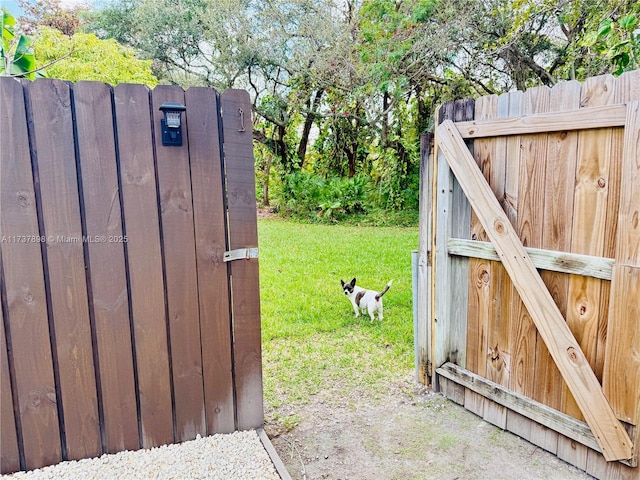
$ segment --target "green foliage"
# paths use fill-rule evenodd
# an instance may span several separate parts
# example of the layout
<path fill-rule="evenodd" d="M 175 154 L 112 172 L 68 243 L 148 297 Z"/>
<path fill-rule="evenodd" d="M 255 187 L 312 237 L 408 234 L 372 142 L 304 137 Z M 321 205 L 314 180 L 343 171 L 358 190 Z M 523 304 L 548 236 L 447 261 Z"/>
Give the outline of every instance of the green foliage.
<path fill-rule="evenodd" d="M 619 75 L 625 71 L 633 70 L 640 67 L 640 33 L 638 16 L 634 14 L 628 14 L 621 17 L 618 21 L 608 18 L 602 21 L 596 31 L 591 31 L 585 38 L 583 42 L 585 46 L 594 48 L 597 52 L 608 60 L 614 68 L 613 75 Z"/>
<path fill-rule="evenodd" d="M 372 187 L 370 181 L 366 176 L 360 175 L 350 178 L 334 177 L 326 180 L 318 175 L 302 171 L 298 171 L 290 174 L 285 177 L 283 186 L 281 191 L 280 206 L 281 211 L 316 219 L 320 221 L 334 221 L 342 218 L 346 215 L 361 213 L 365 212 L 369 206 L 368 201 Z"/>
<path fill-rule="evenodd" d="M 33 41 L 30 37 L 15 32 L 16 23 L 14 18 L 4 6 L 1 10 L 2 22 L 2 42 L 0 52 L 0 75 L 20 77 L 31 79 L 45 76 L 44 71 L 38 69 L 33 48 Z"/>
<path fill-rule="evenodd" d="M 100 81 L 114 85 L 125 82 L 140 83 L 153 86 L 159 83 L 151 71 L 151 61 L 136 59 L 136 53 L 132 48 L 123 46 L 114 40 L 101 40 L 93 34 L 76 33 L 71 37 L 67 37 L 59 31 L 49 27 L 41 27 L 38 31 L 38 39 L 35 50 L 39 65 L 51 64 L 47 69 L 50 77 L 73 81 L 88 80 Z"/>

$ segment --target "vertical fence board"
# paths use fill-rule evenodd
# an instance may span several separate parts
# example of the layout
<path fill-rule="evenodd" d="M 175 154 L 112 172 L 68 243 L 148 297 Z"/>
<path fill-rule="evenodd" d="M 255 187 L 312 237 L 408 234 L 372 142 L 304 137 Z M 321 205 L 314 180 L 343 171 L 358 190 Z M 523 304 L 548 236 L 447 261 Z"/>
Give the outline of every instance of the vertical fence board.
<path fill-rule="evenodd" d="M 542 244 L 542 232 L 543 192 L 541 185 L 544 181 L 545 165 L 539 150 L 546 150 L 547 140 L 546 133 L 537 135 L 521 135 L 520 142 L 517 225 L 516 229 L 523 246 L 538 247 Z M 510 379 L 511 389 L 528 396 L 533 396 L 535 388 L 534 383 L 536 340 L 537 331 L 528 311 L 522 302 L 518 294 L 513 292 L 512 322 L 511 373 Z M 549 89 L 545 87 L 537 87 L 524 92 L 521 102 L 521 114 L 545 112 L 549 107 Z"/>
<path fill-rule="evenodd" d="M 433 307 L 434 315 L 432 326 L 433 356 L 433 371 L 447 360 L 448 339 L 450 334 L 450 326 L 449 322 L 450 314 L 448 310 L 450 306 L 448 293 L 450 273 L 446 242 L 450 233 L 451 222 L 451 201 L 453 187 L 452 182 L 453 177 L 441 152 L 438 148 L 435 153 L 435 187 L 434 198 L 436 208 L 434 212 L 437 227 L 433 232 L 432 247 L 433 269 L 431 279 L 435 299 Z M 454 111 L 454 102 L 448 102 L 439 109 L 440 122 L 444 119 L 453 119 Z"/>
<path fill-rule="evenodd" d="M 0 95 L 2 122 L 0 133 L 0 168 L 2 172 L 0 188 L 2 211 L 0 218 L 0 236 L 6 239 L 1 243 L 8 316 L 5 322 L 9 329 L 6 333 L 13 349 L 13 363 L 16 379 L 15 385 L 23 442 L 25 468 L 32 469 L 61 461 L 61 445 L 49 331 L 41 249 L 41 244 L 36 242 L 21 242 L 21 237 L 40 238 L 37 215 L 33 176 L 31 169 L 27 122 L 22 85 L 12 78 L 0 77 Z"/>
<path fill-rule="evenodd" d="M 181 87 L 159 86 L 153 90 L 152 98 L 162 229 L 162 234 L 171 348 L 171 362 L 175 403 L 176 431 L 176 442 L 194 439 L 198 434 L 206 436 L 206 425 L 200 341 L 200 321 L 198 311 L 198 300 L 193 211 L 189 162 L 187 119 L 190 113 L 183 114 L 183 145 L 179 147 L 163 147 L 161 139 L 161 120 L 164 116 L 158 107 L 165 102 L 184 103 L 184 92 Z"/>
<path fill-rule="evenodd" d="M 466 352 L 467 334 L 466 321 L 468 309 L 468 289 L 460 289 L 456 286 L 467 284 L 469 272 L 469 260 L 466 258 L 449 256 L 449 287 L 452 291 L 449 309 L 450 332 L 448 338 L 447 356 L 450 361 L 459 365 L 464 366 L 466 362 Z M 456 179 L 452 175 L 451 208 L 451 227 L 447 236 L 466 239 L 470 238 L 471 207 L 462 189 Z M 460 100 L 455 103 L 454 120 L 459 121 L 472 120 L 475 112 L 475 102 L 471 100 Z"/>
<path fill-rule="evenodd" d="M 638 425 L 640 410 L 640 359 L 627 353 L 640 351 L 640 329 L 638 322 L 640 311 L 638 299 L 640 288 L 640 228 L 638 220 L 640 216 L 640 102 L 634 101 L 628 105 L 628 121 L 626 127 L 622 170 L 625 181 L 621 192 L 618 231 L 619 235 L 616 251 L 616 264 L 614 265 L 609 313 L 608 341 L 616 347 L 608 349 L 605 363 L 604 390 L 615 411 L 625 421 L 634 425 Z"/>
<path fill-rule="evenodd" d="M 258 266 L 257 258 L 231 261 L 233 329 L 233 350 L 235 369 L 235 379 L 237 410 L 237 428 L 242 429 L 258 427 L 263 424 L 260 312 Z M 247 93 L 239 90 L 227 90 L 221 95 L 224 147 L 224 163 L 227 181 L 227 190 L 229 238 L 229 249 L 235 249 L 254 247 L 258 246 L 254 164 L 252 140 L 251 104 Z"/>
<path fill-rule="evenodd" d="M 173 441 L 173 423 L 171 385 L 168 352 L 168 345 L 162 261 L 160 247 L 159 216 L 157 208 L 156 181 L 152 143 L 148 88 L 141 85 L 121 84 L 114 88 L 125 232 L 127 239 L 127 250 L 136 364 L 140 410 L 140 422 L 142 446 L 147 448 L 169 443 Z"/>
<path fill-rule="evenodd" d="M 111 89 L 107 85 L 96 82 L 79 82 L 74 87 L 74 106 L 77 123 L 77 145 L 80 163 L 86 237 L 93 240 L 86 243 L 90 289 L 89 293 L 95 331 L 103 428 L 103 449 L 107 453 L 139 449 L 139 441 L 131 334 L 129 319 L 129 305 L 124 253 L 125 239 L 123 235 L 116 157 Z"/>
<path fill-rule="evenodd" d="M 420 159 L 420 181 L 419 204 L 420 217 L 419 226 L 418 264 L 417 281 L 417 326 L 414 340 L 417 349 L 415 361 L 417 365 L 416 376 L 417 381 L 426 384 L 430 384 L 433 376 L 431 361 L 432 355 L 431 341 L 432 307 L 431 284 L 433 251 L 432 246 L 433 198 L 433 179 L 435 159 L 433 155 L 432 135 L 425 135 L 421 137 Z"/>
<path fill-rule="evenodd" d="M 63 410 L 67 459 L 78 459 L 99 455 L 102 451 L 100 436 L 91 328 L 89 317 L 82 232 L 71 105 L 71 92 L 68 84 L 61 81 L 35 81 L 28 88 L 32 110 L 40 187 L 44 232 L 53 241 L 47 241 L 46 256 L 47 284 L 51 305 L 50 316 L 55 333 L 55 350 L 59 372 L 59 388 Z"/>
<path fill-rule="evenodd" d="M 493 263 L 489 261 L 480 259 L 469 259 L 469 283 L 468 306 L 469 318 L 474 320 L 467 325 L 467 344 L 466 359 L 470 370 L 481 375 L 486 375 L 486 361 L 488 349 L 488 336 L 489 320 L 493 307 L 491 299 L 492 269 Z M 474 157 L 488 182 L 496 173 L 492 173 L 492 162 L 496 155 L 497 146 L 494 139 L 485 139 L 474 142 Z M 494 95 L 476 100 L 474 119 L 483 120 L 493 118 L 497 115 L 498 97 Z M 467 389 L 465 396 L 465 407 L 479 415 L 484 417 L 485 401 L 482 396 Z M 471 217 L 471 238 L 475 240 L 486 240 L 486 234 L 474 211 Z M 443 163 L 448 166 L 443 156 Z"/>
<path fill-rule="evenodd" d="M 11 384 L 10 380 L 9 365 L 7 346 L 2 308 L 0 308 L 0 414 L 0 472 L 12 472 L 20 470 L 20 460 L 19 456 L 18 443 L 13 405 Z M 2 271 L 0 267 L 0 276 Z"/>
<path fill-rule="evenodd" d="M 544 198 L 542 236 L 542 248 L 551 250 L 570 251 L 573 202 L 573 194 L 577 154 L 577 132 L 559 132 L 549 134 L 546 152 L 546 166 L 544 186 Z M 534 399 L 551 407 L 560 410 L 562 403 L 563 380 L 545 344 L 538 332 L 536 343 L 536 358 Z M 562 111 L 578 109 L 580 105 L 581 83 L 575 81 L 558 83 L 550 92 L 550 111 Z M 568 287 L 568 275 L 554 272 L 544 271 L 540 274 L 562 315 L 566 318 Z M 535 424 L 531 426 L 533 443 L 548 445 L 555 444 L 552 450 L 555 454 L 557 449 L 558 433 Z"/>
<path fill-rule="evenodd" d="M 607 211 L 610 159 L 612 144 L 612 129 L 595 129 L 578 132 L 578 157 L 576 171 L 574 198 L 573 224 L 571 236 L 571 252 L 599 256 L 603 255 Z M 595 370 L 600 316 L 601 290 L 602 280 L 574 275 L 569 277 L 569 290 L 566 317 L 567 323 L 591 365 Z M 581 100 L 582 107 L 600 106 L 613 102 L 614 82 L 612 76 L 601 76 L 588 79 L 582 87 Z M 563 411 L 579 419 L 583 418 L 569 391 L 566 387 L 563 392 Z"/>
<path fill-rule="evenodd" d="M 491 262 L 489 285 L 489 296 L 491 300 L 491 306 L 488 318 L 487 331 L 487 343 L 484 354 L 485 358 L 485 377 L 499 384 L 509 386 L 508 360 L 509 336 L 511 320 L 509 313 L 511 305 L 510 280 L 504 268 L 499 262 Z M 494 156 L 491 160 L 489 183 L 493 192 L 505 211 L 507 166 L 507 146 L 508 140 L 505 136 L 494 139 Z M 501 428 L 505 428 L 507 420 L 507 409 L 494 402 L 486 402 L 483 419 Z M 510 94 L 503 94 L 498 97 L 495 118 L 505 118 L 510 116 L 509 100 Z"/>
<path fill-rule="evenodd" d="M 207 428 L 207 434 L 232 432 L 235 428 L 231 344 L 231 321 L 229 311 L 229 280 L 227 274 L 227 266 L 222 260 L 227 248 L 226 217 L 222 174 L 221 147 L 219 135 L 219 109 L 218 96 L 214 89 L 191 88 L 184 94 L 188 113 L 189 133 L 188 141 L 191 165 L 194 223 L 195 228 L 202 357 Z"/>

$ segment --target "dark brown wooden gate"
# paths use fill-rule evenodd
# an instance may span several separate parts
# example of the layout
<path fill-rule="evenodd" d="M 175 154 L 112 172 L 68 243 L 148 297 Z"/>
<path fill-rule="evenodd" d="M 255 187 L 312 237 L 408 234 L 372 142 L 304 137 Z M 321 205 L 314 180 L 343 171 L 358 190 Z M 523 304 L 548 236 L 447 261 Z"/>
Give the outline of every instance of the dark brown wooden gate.
<path fill-rule="evenodd" d="M 0 347 L 1 473 L 32 469 L 66 460 L 184 441 L 203 435 L 259 427 L 263 424 L 258 266 L 256 255 L 226 262 L 226 252 L 257 248 L 254 170 L 249 98 L 246 92 L 231 89 L 220 95 L 213 89 L 160 86 L 151 91 L 143 85 L 123 84 L 113 88 L 97 82 L 68 83 L 55 80 L 20 81 L 0 77 Z M 159 106 L 166 101 L 186 104 L 183 147 L 162 147 Z"/>

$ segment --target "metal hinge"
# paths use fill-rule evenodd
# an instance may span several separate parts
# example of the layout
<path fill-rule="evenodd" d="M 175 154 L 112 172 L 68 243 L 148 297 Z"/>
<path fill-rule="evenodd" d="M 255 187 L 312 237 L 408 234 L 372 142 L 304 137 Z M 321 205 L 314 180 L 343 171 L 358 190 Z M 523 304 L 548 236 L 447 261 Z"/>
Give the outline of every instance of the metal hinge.
<path fill-rule="evenodd" d="M 258 258 L 258 247 L 252 248 L 245 248 L 237 249 L 225 252 L 223 257 L 223 261 L 225 262 L 242 259 L 249 259 Z"/>

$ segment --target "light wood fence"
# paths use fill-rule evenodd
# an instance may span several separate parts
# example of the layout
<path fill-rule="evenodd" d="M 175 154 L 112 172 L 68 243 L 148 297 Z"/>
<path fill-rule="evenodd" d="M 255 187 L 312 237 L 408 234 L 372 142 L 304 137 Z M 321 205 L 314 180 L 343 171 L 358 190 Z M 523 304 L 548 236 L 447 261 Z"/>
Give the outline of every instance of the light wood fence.
<path fill-rule="evenodd" d="M 160 86 L 151 91 L 144 86 L 123 84 L 113 88 L 93 81 L 73 84 L 55 80 L 18 81 L 0 77 L 0 369 L 1 443 L 0 470 L 4 473 L 130 449 L 147 448 L 215 433 L 258 427 L 263 424 L 258 273 L 257 258 L 225 262 L 225 251 L 257 247 L 254 170 L 248 93 L 231 89 L 220 95 L 213 89 Z M 177 101 L 186 105 L 183 147 L 163 147 L 160 140 L 161 103 Z"/>
<path fill-rule="evenodd" d="M 639 479 L 640 402 L 640 70 L 617 77 L 606 76 L 516 92 L 448 103 L 441 107 L 434 148 L 423 142 L 423 181 L 418 278 L 418 376 L 426 383 L 431 381 L 450 398 L 498 426 L 511 431 L 601 479 Z"/>

